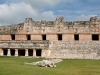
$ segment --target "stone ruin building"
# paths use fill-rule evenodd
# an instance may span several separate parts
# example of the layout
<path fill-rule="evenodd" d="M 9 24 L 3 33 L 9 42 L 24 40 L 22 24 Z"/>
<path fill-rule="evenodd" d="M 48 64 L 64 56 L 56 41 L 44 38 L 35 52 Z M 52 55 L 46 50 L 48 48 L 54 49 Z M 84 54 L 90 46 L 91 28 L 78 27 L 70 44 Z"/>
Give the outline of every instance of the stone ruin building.
<path fill-rule="evenodd" d="M 100 18 L 97 16 L 94 17 L 91 17 L 89 21 L 74 21 L 72 22 L 66 21 L 65 22 L 63 17 L 56 18 L 56 20 L 54 21 L 35 21 L 31 19 L 33 18 L 26 18 L 25 22 L 19 24 L 6 26 L 0 26 L 0 56 L 26 56 L 37 57 L 54 58 L 64 58 L 81 59 L 100 59 Z"/>

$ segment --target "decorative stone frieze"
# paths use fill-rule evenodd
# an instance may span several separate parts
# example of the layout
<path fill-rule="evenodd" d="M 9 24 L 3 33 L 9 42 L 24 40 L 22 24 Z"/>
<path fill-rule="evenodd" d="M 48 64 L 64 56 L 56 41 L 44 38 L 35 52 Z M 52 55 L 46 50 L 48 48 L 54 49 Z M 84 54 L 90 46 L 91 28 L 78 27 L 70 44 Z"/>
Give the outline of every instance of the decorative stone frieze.
<path fill-rule="evenodd" d="M 34 48 L 47 49 L 49 48 L 49 41 L 45 40 L 47 41 L 20 41 L 16 40 L 18 41 L 0 41 L 0 48 L 26 48 L 33 49 Z"/>

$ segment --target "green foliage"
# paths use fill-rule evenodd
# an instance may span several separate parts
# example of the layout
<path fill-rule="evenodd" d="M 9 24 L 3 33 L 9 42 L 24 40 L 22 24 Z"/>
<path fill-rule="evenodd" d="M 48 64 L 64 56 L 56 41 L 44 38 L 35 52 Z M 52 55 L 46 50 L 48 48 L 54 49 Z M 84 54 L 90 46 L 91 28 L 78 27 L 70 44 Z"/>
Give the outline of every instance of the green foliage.
<path fill-rule="evenodd" d="M 12 57 L 0 57 L 0 75 L 100 75 L 100 60 L 88 60 L 72 59 L 65 59 L 61 62 L 56 64 L 58 66 L 55 68 L 46 68 L 37 66 L 29 65 L 24 65 L 24 62 L 34 62 L 39 61 L 44 59 L 40 58 L 36 58 L 38 59 L 34 58 L 28 58 Z"/>

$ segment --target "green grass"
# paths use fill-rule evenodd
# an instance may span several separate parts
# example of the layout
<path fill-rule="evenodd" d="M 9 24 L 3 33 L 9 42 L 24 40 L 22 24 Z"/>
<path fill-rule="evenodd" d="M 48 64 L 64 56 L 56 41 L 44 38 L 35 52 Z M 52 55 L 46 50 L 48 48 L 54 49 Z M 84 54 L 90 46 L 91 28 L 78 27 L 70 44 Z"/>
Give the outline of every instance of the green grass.
<path fill-rule="evenodd" d="M 24 65 L 24 62 L 33 62 L 42 60 L 42 58 L 36 58 L 38 59 L 34 58 L 28 58 L 12 57 L 0 57 L 0 75 L 100 75 L 100 60 L 87 60 L 71 59 L 64 59 L 63 62 L 57 63 L 56 65 L 58 66 L 55 68 L 47 68 L 41 67 L 30 65 Z"/>

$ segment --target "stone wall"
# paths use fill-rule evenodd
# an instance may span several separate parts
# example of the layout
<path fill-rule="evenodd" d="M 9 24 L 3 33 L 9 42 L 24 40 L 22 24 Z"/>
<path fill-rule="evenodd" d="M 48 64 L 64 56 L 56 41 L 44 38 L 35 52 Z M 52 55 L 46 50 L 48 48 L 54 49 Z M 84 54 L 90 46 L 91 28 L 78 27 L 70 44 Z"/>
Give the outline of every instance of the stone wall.
<path fill-rule="evenodd" d="M 16 34 L 20 32 L 18 31 L 20 31 L 23 29 L 23 25 L 25 24 L 21 23 L 20 24 L 10 25 L 4 26 L 0 26 L 0 34 L 4 34 L 2 35 L 7 34 Z"/>
<path fill-rule="evenodd" d="M 22 35 L 15 35 L 15 40 L 27 40 L 27 35 L 26 35 L 20 34 Z"/>
<path fill-rule="evenodd" d="M 0 35 L 0 40 L 11 40 L 11 35 Z"/>
<path fill-rule="evenodd" d="M 62 36 L 62 40 L 65 41 L 74 41 L 74 34 L 63 34 Z"/>
<path fill-rule="evenodd" d="M 0 48 L 6 48 L 10 49 L 8 48 L 17 49 L 15 48 L 22 49 L 26 49 L 24 48 L 31 49 L 35 49 L 33 48 L 38 49 L 48 49 L 49 47 L 49 41 L 45 40 L 47 41 L 28 41 L 26 40 L 27 41 L 23 40 L 19 41 L 19 40 L 14 41 L 16 40 L 10 41 L 11 40 L 7 41 L 6 40 L 4 41 L 0 41 Z"/>
<path fill-rule="evenodd" d="M 66 33 L 71 34 L 87 34 L 87 33 L 91 34 L 95 33 L 93 34 L 99 34 L 100 32 L 100 18 L 96 16 L 89 19 L 91 20 L 88 21 L 78 21 L 70 22 L 64 21 L 64 18 L 62 17 L 57 18 L 55 21 L 33 21 L 32 18 L 27 18 L 24 23 L 22 23 L 14 25 L 4 26 L 0 26 L 0 34 L 63 34 L 61 33 L 66 34 Z"/>
<path fill-rule="evenodd" d="M 67 41 L 51 41 L 49 47 L 51 48 L 49 48 L 51 51 L 51 55 L 48 57 L 53 58 L 70 58 L 75 59 L 73 58 L 80 59 L 100 59 L 100 42 L 94 41 L 95 42 L 91 41 L 89 42 L 85 42 L 79 41 L 81 42 L 77 41 L 73 42 Z"/>
<path fill-rule="evenodd" d="M 92 41 L 92 35 L 90 34 L 80 34 L 79 36 L 79 40 L 82 41 Z"/>
<path fill-rule="evenodd" d="M 42 35 L 31 35 L 31 40 L 42 40 Z"/>
<path fill-rule="evenodd" d="M 0 40 L 43 40 L 43 35 L 46 35 L 46 40 L 57 41 L 58 41 L 58 36 L 59 38 L 58 34 L 15 34 L 14 33 L 14 39 L 12 39 L 13 37 L 12 35 L 0 35 Z M 92 38 L 92 34 L 78 34 L 79 36 L 79 40 L 77 41 L 93 41 Z M 73 38 L 75 38 L 74 34 L 63 34 L 62 32 L 61 36 L 62 34 L 62 41 L 75 41 L 75 39 Z M 96 34 L 99 36 L 97 36 L 98 40 L 96 41 L 100 41 L 100 34 Z M 28 39 L 28 35 L 29 35 L 29 38 L 31 39 Z"/>
<path fill-rule="evenodd" d="M 47 40 L 58 40 L 57 35 L 58 34 L 47 34 L 46 37 L 47 35 Z"/>

